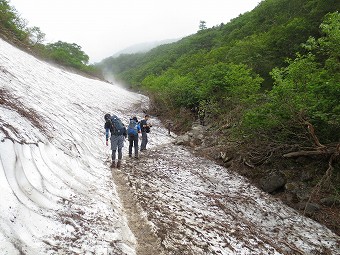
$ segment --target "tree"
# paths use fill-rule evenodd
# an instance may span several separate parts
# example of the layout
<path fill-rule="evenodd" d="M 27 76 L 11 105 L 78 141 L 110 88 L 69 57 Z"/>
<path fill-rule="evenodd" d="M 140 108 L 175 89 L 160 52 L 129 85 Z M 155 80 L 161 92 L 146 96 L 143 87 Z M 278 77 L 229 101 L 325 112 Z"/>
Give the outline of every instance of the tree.
<path fill-rule="evenodd" d="M 199 26 L 199 30 L 203 30 L 207 29 L 206 24 L 206 22 L 201 20 Z"/>
<path fill-rule="evenodd" d="M 41 31 L 39 27 L 33 26 L 35 27 L 29 28 L 27 29 L 29 34 L 29 38 L 31 42 L 33 45 L 34 46 L 38 44 L 41 44 L 45 39 L 46 34 Z"/>
<path fill-rule="evenodd" d="M 14 7 L 10 6 L 8 0 L 0 0 L 0 32 L 8 35 L 9 31 L 14 37 L 20 41 L 25 41 L 27 38 L 27 33 L 25 29 L 27 22 L 23 19 L 21 19 Z"/>
<path fill-rule="evenodd" d="M 49 44 L 46 46 L 49 53 L 49 56 L 58 63 L 77 68 L 81 68 L 85 67 L 89 60 L 89 56 L 87 55 L 82 51 L 80 46 L 74 43 L 70 44 L 65 42 L 59 41 L 58 42 Z"/>

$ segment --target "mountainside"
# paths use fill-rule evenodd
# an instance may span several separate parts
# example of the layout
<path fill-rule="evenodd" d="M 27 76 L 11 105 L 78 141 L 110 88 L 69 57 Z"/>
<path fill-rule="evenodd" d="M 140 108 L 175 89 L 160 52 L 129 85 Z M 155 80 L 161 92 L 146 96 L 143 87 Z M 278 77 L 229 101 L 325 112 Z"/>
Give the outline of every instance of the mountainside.
<path fill-rule="evenodd" d="M 154 48 L 158 46 L 175 42 L 179 40 L 180 39 L 169 39 L 167 40 L 158 41 L 150 42 L 146 42 L 138 44 L 133 45 L 113 54 L 111 57 L 118 57 L 122 54 L 130 54 L 147 52 Z M 103 61 L 105 61 L 104 59 Z"/>
<path fill-rule="evenodd" d="M 338 11 L 340 7 L 339 1 L 333 0 L 264 0 L 253 10 L 233 19 L 226 24 L 198 31 L 198 33 L 183 38 L 176 43 L 160 46 L 144 54 L 133 54 L 129 56 L 114 57 L 108 58 L 101 62 L 99 66 L 112 72 L 116 78 L 131 86 L 140 86 L 146 77 L 154 75 L 158 76 L 170 69 L 178 70 L 181 75 L 185 75 L 203 66 L 209 66 L 220 62 L 227 63 L 244 63 L 265 79 L 265 87 L 271 87 L 272 83 L 269 73 L 274 67 L 283 66 L 285 58 L 293 57 L 297 51 L 302 51 L 301 43 L 305 42 L 309 36 L 320 37 L 319 27 L 326 13 Z"/>
<path fill-rule="evenodd" d="M 107 59 L 101 64 L 107 72 L 111 72 L 117 80 L 128 86 L 142 91 L 151 97 L 153 113 L 163 120 L 178 134 L 183 135 L 179 142 L 192 148 L 200 155 L 212 160 L 248 178 L 260 188 L 278 197 L 287 204 L 307 214 L 314 219 L 325 224 L 335 232 L 340 234 L 340 109 L 339 105 L 340 91 L 340 2 L 333 0 L 264 0 L 250 12 L 245 13 L 225 24 L 199 31 L 172 44 L 159 46 L 146 53 L 131 54 Z M 194 123 L 200 123 L 206 128 L 205 133 L 195 137 Z M 269 187 L 268 180 L 276 183 L 274 187 Z M 312 212 L 307 212 L 312 207 Z"/>
<path fill-rule="evenodd" d="M 110 150 L 104 145 L 103 115 L 108 112 L 119 115 L 125 124 L 132 115 L 141 118 L 148 105 L 148 97 L 126 91 L 118 86 L 72 74 L 44 63 L 0 40 L 0 192 L 1 196 L 0 211 L 0 251 L 4 254 L 25 254 L 29 255 L 46 254 L 137 254 L 141 255 L 160 254 L 332 254 L 339 254 L 339 237 L 324 226 L 298 213 L 250 184 L 246 179 L 211 161 L 195 156 L 186 148 L 173 144 L 173 138 L 156 118 L 151 119 L 153 125 L 147 152 L 143 153 L 139 161 L 124 158 L 122 169 L 110 169 Z M 131 216 L 130 211 L 134 208 L 137 215 Z"/>

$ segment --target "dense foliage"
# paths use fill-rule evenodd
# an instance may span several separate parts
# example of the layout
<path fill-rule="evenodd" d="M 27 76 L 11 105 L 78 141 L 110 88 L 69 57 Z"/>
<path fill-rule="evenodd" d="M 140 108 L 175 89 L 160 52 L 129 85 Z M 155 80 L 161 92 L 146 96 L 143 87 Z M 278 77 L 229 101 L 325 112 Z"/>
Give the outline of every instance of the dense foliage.
<path fill-rule="evenodd" d="M 22 41 L 26 40 L 28 38 L 28 34 L 25 30 L 25 26 L 26 26 L 25 22 L 19 16 L 15 9 L 9 5 L 9 1 L 7 0 L 0 0 L 0 24 L 1 30 L 9 31 L 9 32 L 17 38 Z"/>
<path fill-rule="evenodd" d="M 271 73 L 274 80 L 274 86 L 272 90 L 265 94 L 265 103 L 251 110 L 245 115 L 245 122 L 246 126 L 258 130 L 264 127 L 272 129 L 276 129 L 285 130 L 284 135 L 297 135 L 292 133 L 292 129 L 286 127 L 302 125 L 308 121 L 313 123 L 321 135 L 324 141 L 340 140 L 340 43 L 340 13 L 327 14 L 321 28 L 324 36 L 318 39 L 311 37 L 303 47 L 309 52 L 303 55 L 297 54 L 296 58 L 287 60 L 289 65 L 284 68 L 274 68 Z"/>
<path fill-rule="evenodd" d="M 45 34 L 41 31 L 39 27 L 27 27 L 25 20 L 21 18 L 15 9 L 10 5 L 8 0 L 0 0 L 0 36 L 25 49 L 29 49 L 33 53 L 47 60 L 69 67 L 98 76 L 100 71 L 94 66 L 88 64 L 89 57 L 82 51 L 80 46 L 76 44 L 72 44 L 65 42 L 59 41 L 55 43 L 43 44 Z"/>
<path fill-rule="evenodd" d="M 175 111 L 183 108 L 204 110 L 207 117 L 220 122 L 235 122 L 246 135 L 257 134 L 269 134 L 279 140 L 306 140 L 304 123 L 311 122 L 317 129 L 319 136 L 326 141 L 337 141 L 339 137 L 339 57 L 339 26 L 338 13 L 333 12 L 340 9 L 340 2 L 333 0 L 264 0 L 253 11 L 243 14 L 226 24 L 221 24 L 211 28 L 201 29 L 195 34 L 184 38 L 177 42 L 160 46 L 146 53 L 123 55 L 116 58 L 108 58 L 100 63 L 101 68 L 111 71 L 117 79 L 133 87 L 146 89 L 152 94 L 158 107 L 164 111 Z"/>

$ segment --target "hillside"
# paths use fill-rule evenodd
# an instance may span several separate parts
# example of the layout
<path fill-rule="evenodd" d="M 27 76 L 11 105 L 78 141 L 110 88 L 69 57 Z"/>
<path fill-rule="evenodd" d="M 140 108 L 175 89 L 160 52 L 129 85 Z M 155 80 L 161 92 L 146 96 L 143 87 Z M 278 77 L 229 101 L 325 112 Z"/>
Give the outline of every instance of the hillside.
<path fill-rule="evenodd" d="M 169 39 L 167 40 L 156 41 L 150 42 L 146 42 L 133 45 L 130 46 L 112 55 L 113 58 L 118 57 L 123 54 L 127 54 L 142 53 L 150 51 L 152 49 L 157 47 L 158 46 L 175 42 L 179 40 L 180 39 Z"/>
<path fill-rule="evenodd" d="M 154 114 L 170 125 L 173 131 L 182 136 L 179 142 L 193 148 L 199 156 L 203 156 L 245 176 L 260 188 L 281 199 L 287 204 L 331 228 L 339 235 L 340 168 L 339 162 L 340 148 L 340 110 L 339 106 L 340 90 L 340 14 L 340 2 L 332 0 L 264 0 L 251 12 L 245 13 L 225 24 L 202 30 L 175 43 L 160 46 L 148 52 L 109 58 L 102 62 L 100 66 L 110 70 L 117 80 L 128 86 L 142 91 L 151 97 Z M 206 131 L 199 136 L 195 135 L 195 123 L 201 123 Z M 269 179 L 277 183 L 274 189 L 265 185 Z M 314 208 L 307 213 L 309 207 Z"/>
<path fill-rule="evenodd" d="M 283 66 L 285 58 L 294 57 L 296 52 L 303 50 L 301 46 L 310 36 L 319 37 L 320 33 L 319 27 L 325 14 L 339 10 L 340 6 L 339 2 L 334 0 L 326 0 L 321 2 L 317 0 L 264 0 L 251 12 L 245 13 L 225 24 L 199 31 L 195 34 L 184 38 L 174 43 L 158 47 L 144 54 L 133 54 L 129 56 L 111 57 L 102 61 L 99 66 L 110 69 L 117 78 L 132 86 L 140 86 L 145 78 L 149 75 L 159 75 L 169 69 L 175 69 L 182 75 L 189 73 L 194 69 L 220 62 L 229 63 L 244 63 L 265 79 L 265 85 L 270 87 L 271 80 L 269 73 L 274 67 Z"/>

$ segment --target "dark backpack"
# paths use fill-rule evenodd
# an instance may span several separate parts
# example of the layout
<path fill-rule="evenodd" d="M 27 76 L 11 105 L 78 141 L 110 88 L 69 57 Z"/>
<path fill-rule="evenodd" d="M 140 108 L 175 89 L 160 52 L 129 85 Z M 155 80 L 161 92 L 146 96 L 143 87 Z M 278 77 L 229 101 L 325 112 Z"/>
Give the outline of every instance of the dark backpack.
<path fill-rule="evenodd" d="M 110 119 L 111 123 L 111 127 L 110 130 L 111 134 L 118 136 L 121 135 L 126 135 L 126 130 L 124 125 L 121 121 L 117 116 L 113 115 Z"/>
<path fill-rule="evenodd" d="M 138 133 L 138 126 L 137 128 L 138 123 L 135 120 L 131 119 L 129 124 L 128 127 L 127 132 L 129 136 L 136 136 Z"/>

